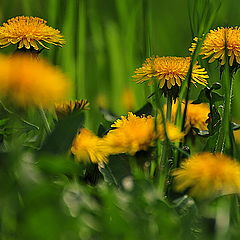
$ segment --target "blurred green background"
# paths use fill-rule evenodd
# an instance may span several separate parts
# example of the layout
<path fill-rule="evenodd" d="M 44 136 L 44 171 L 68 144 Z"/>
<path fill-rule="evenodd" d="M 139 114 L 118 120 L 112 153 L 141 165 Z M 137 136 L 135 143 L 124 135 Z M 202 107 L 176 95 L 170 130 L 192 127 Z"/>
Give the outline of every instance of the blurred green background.
<path fill-rule="evenodd" d="M 88 114 L 87 125 L 95 131 L 101 117 L 99 110 L 99 105 L 107 108 L 118 114 L 125 114 L 129 109 L 124 105 L 123 96 L 125 91 L 132 92 L 136 101 L 132 103 L 135 110 L 143 105 L 151 91 L 148 87 L 135 84 L 131 78 L 135 69 L 141 65 L 147 57 L 155 55 L 162 56 L 189 56 L 188 52 L 192 39 L 197 34 L 196 25 L 191 29 L 190 21 L 194 23 L 194 18 L 200 20 L 199 12 L 193 1 L 184 0 L 96 0 L 12 0 L 10 1 L 4 0 L 0 1 L 0 17 L 1 23 L 12 17 L 23 15 L 37 16 L 48 21 L 49 25 L 60 30 L 66 38 L 66 44 L 62 49 L 54 46 L 49 50 L 44 50 L 42 54 L 55 64 L 60 65 L 67 74 L 74 85 L 74 90 L 72 98 L 87 98 L 91 104 L 91 110 Z M 234 26 L 239 25 L 240 17 L 239 0 L 226 0 L 222 2 L 212 29 L 218 26 Z M 207 66 L 206 60 L 200 63 L 208 69 L 210 76 L 210 83 L 220 77 L 218 67 L 216 63 Z M 235 82 L 235 100 L 240 97 L 239 90 L 240 88 L 238 78 Z M 193 87 L 191 97 L 195 98 L 201 87 Z M 217 7 L 220 0 L 208 0 L 209 4 Z M 2 50 L 2 52 L 12 52 L 15 45 Z M 235 119 L 240 118 L 240 111 L 235 111 Z M 235 109 L 237 107 L 235 101 L 234 102 Z"/>

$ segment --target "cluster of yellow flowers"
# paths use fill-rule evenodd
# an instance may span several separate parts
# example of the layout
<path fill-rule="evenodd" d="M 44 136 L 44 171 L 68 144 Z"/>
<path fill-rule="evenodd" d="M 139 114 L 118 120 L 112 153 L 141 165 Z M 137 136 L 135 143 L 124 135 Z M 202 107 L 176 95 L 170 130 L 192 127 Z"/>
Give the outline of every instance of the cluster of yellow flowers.
<path fill-rule="evenodd" d="M 48 26 L 44 20 L 36 17 L 27 17 L 21 16 L 10 19 L 0 27 L 0 45 L 5 48 L 11 44 L 17 44 L 18 52 L 10 57 L 0 56 L 0 93 L 2 97 L 8 97 L 20 106 L 26 106 L 33 105 L 48 108 L 54 106 L 59 118 L 77 109 L 88 109 L 88 100 L 74 101 L 64 101 L 70 90 L 70 86 L 65 75 L 58 68 L 51 65 L 44 60 L 37 57 L 39 47 L 48 48 L 45 44 L 53 44 L 61 47 L 65 42 L 64 38 L 59 31 Z M 203 130 L 207 130 L 207 122 L 210 110 L 207 104 L 194 104 L 190 102 L 187 109 L 184 134 L 173 124 L 168 122 L 164 125 L 159 118 L 155 119 L 151 116 L 137 116 L 131 112 L 115 121 L 106 135 L 101 138 L 84 128 L 80 129 L 72 144 L 71 151 L 78 160 L 90 161 L 94 163 L 107 163 L 109 155 L 124 153 L 133 155 L 142 150 L 146 151 L 150 147 L 155 145 L 157 138 L 161 141 L 180 141 L 193 127 Z M 174 170 L 172 174 L 175 178 L 177 192 L 189 189 L 192 196 L 204 198 L 221 194 L 240 193 L 240 164 L 226 155 L 218 153 L 200 153 L 192 156 L 181 164 L 180 168 Z M 137 83 L 148 82 L 149 86 L 156 80 L 159 87 L 168 93 L 174 88 L 178 90 L 187 76 L 191 62 L 191 57 L 156 57 L 147 58 L 141 67 L 136 69 L 134 77 Z M 200 55 L 204 55 L 204 58 L 210 58 L 210 63 L 218 59 L 222 65 L 226 63 L 226 58 L 229 57 L 229 65 L 240 64 L 240 27 L 231 28 L 219 28 L 212 30 L 207 34 L 200 51 Z M 193 84 L 197 83 L 206 86 L 209 77 L 206 70 L 197 63 L 192 67 L 191 80 Z M 129 91 L 124 94 L 124 103 L 128 109 L 133 108 L 134 98 Z M 172 105 L 172 122 L 175 121 L 178 103 Z M 195 38 L 189 52 L 194 52 L 199 39 Z M 25 51 L 35 52 L 35 55 L 18 54 Z M 185 105 L 184 101 L 181 105 L 183 110 Z"/>
<path fill-rule="evenodd" d="M 46 60 L 40 59 L 36 55 L 26 54 L 19 54 L 20 52 L 8 57 L 4 56 L 0 56 L 0 93 L 2 97 L 8 97 L 17 104 L 21 106 L 28 106 L 32 105 L 47 108 L 53 107 L 55 103 L 64 100 L 70 92 L 70 84 L 67 78 L 60 69 L 48 63 Z M 39 50 L 38 44 L 45 48 L 48 48 L 42 43 L 44 42 L 61 46 L 65 43 L 63 37 L 58 30 L 52 28 L 46 25 L 46 21 L 36 17 L 27 17 L 21 16 L 10 19 L 0 27 L 0 45 L 7 46 L 11 44 L 17 44 L 19 49 L 23 49 L 22 53 L 26 50 Z"/>
<path fill-rule="evenodd" d="M 88 161 L 96 162 L 107 161 L 107 156 L 111 154 L 115 154 L 126 153 L 132 155 L 139 151 L 144 150 L 146 151 L 150 146 L 154 146 L 156 139 L 160 139 L 163 142 L 166 138 L 164 128 L 162 123 L 158 121 L 155 130 L 155 118 L 151 116 L 137 116 L 133 113 L 129 112 L 127 117 L 123 116 L 117 120 L 111 125 L 112 129 L 102 138 L 96 136 L 86 129 L 82 129 L 75 139 L 71 150 L 77 159 L 90 160 Z M 166 128 L 167 136 L 170 141 L 179 141 L 185 136 L 177 127 L 170 123 L 166 123 Z"/>

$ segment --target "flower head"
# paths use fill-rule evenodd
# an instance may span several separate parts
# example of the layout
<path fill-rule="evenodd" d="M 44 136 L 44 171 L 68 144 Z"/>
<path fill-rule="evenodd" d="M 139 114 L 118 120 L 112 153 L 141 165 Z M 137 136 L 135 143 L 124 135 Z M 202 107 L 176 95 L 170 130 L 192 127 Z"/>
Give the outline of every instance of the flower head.
<path fill-rule="evenodd" d="M 61 47 L 65 42 L 62 36 L 59 31 L 51 27 L 46 25 L 46 21 L 40 18 L 36 17 L 31 17 L 19 16 L 8 20 L 7 23 L 3 23 L 3 26 L 0 26 L 0 44 L 3 47 L 9 46 L 11 44 L 18 44 L 19 49 L 23 48 L 30 49 L 32 46 L 35 50 L 39 50 L 38 44 L 45 48 L 47 48 L 43 43 L 43 42 L 56 45 Z"/>
<path fill-rule="evenodd" d="M 196 128 L 202 131 L 204 130 L 208 130 L 207 125 L 208 125 L 207 121 L 209 117 L 208 118 L 208 114 L 211 112 L 207 103 L 195 104 L 191 104 L 191 102 L 189 102 L 187 107 L 187 111 L 186 115 L 185 124 L 186 132 L 189 132 L 192 127 Z M 177 102 L 172 105 L 172 121 L 175 121 L 176 117 L 177 110 L 178 106 L 178 102 Z M 183 114 L 185 106 L 185 105 L 184 101 L 181 105 L 181 110 Z"/>
<path fill-rule="evenodd" d="M 86 100 L 77 100 L 73 101 L 72 100 L 63 102 L 59 103 L 56 103 L 55 106 L 55 110 L 58 117 L 62 117 L 67 115 L 75 111 L 76 110 L 88 110 L 89 102 Z"/>
<path fill-rule="evenodd" d="M 142 150 L 146 151 L 150 146 L 154 146 L 156 140 L 158 137 L 161 141 L 165 141 L 165 135 L 163 125 L 158 120 L 156 130 L 155 127 L 155 118 L 149 115 L 150 116 L 141 115 L 143 116 L 137 116 L 130 112 L 129 112 L 127 117 L 123 116 L 119 119 L 111 126 L 113 129 L 109 131 L 107 135 L 103 138 L 105 142 L 106 146 L 112 154 L 124 153 L 128 153 L 133 155 L 137 152 Z M 178 141 L 184 136 L 173 124 L 167 123 L 166 128 L 167 134 L 170 141 Z"/>
<path fill-rule="evenodd" d="M 189 69 L 190 65 L 191 57 L 153 57 L 147 59 L 143 65 L 135 71 L 136 75 L 132 77 L 134 77 L 137 83 L 142 83 L 146 81 L 150 84 L 153 84 L 154 82 L 153 78 L 155 77 L 158 80 L 160 88 L 164 88 L 170 89 L 175 86 L 180 87 L 182 83 L 185 79 Z M 197 64 L 194 64 L 192 72 L 192 83 L 198 83 L 203 85 L 207 85 L 207 81 L 208 75 L 204 68 Z"/>
<path fill-rule="evenodd" d="M 79 133 L 76 137 L 72 144 L 71 151 L 75 156 L 77 160 L 82 161 L 80 160 L 86 161 L 90 161 L 94 163 L 99 163 L 106 162 L 108 161 L 107 157 L 108 153 L 104 151 L 102 139 L 93 134 L 92 132 L 84 128 L 82 128 Z"/>
<path fill-rule="evenodd" d="M 181 164 L 181 168 L 177 169 L 173 172 L 173 176 L 175 176 L 176 190 L 179 191 L 183 191 L 190 188 L 190 195 L 201 198 L 206 198 L 224 194 L 239 193 L 240 191 L 240 164 L 229 157 L 223 154 L 218 153 L 214 154 L 205 152 L 207 153 L 202 153 L 196 154 L 192 156 Z"/>
<path fill-rule="evenodd" d="M 129 112 L 127 117 L 123 116 L 119 119 L 115 121 L 115 123 L 111 125 L 112 128 L 104 138 L 106 145 L 110 147 L 112 153 L 128 153 L 134 155 L 138 151 L 143 150 L 147 150 L 149 146 L 153 146 L 153 141 L 155 136 L 154 133 L 154 118 L 151 116 L 137 116 L 130 112 Z"/>
<path fill-rule="evenodd" d="M 210 58 L 209 63 L 210 63 L 218 59 L 220 60 L 221 65 L 224 65 L 226 61 L 225 55 L 225 51 L 226 51 L 229 58 L 229 65 L 232 66 L 234 62 L 234 59 L 239 65 L 240 63 L 240 28 L 238 27 L 232 28 L 234 27 L 226 28 L 221 27 L 210 31 L 207 35 L 203 43 L 202 47 L 200 51 L 200 55 L 204 55 L 203 59 L 208 58 Z M 192 52 L 194 51 L 196 47 L 196 43 L 198 40 L 198 38 L 194 38 L 194 42 L 189 50 Z"/>
<path fill-rule="evenodd" d="M 0 94 L 4 96 L 10 97 L 13 101 L 19 105 L 24 106 L 33 105 L 42 106 L 46 108 L 49 108 L 53 106 L 55 102 L 58 102 L 66 98 L 69 90 L 69 83 L 66 78 L 64 74 L 58 68 L 51 65 L 43 60 L 37 60 L 27 55 L 15 55 L 11 57 L 0 57 Z"/>

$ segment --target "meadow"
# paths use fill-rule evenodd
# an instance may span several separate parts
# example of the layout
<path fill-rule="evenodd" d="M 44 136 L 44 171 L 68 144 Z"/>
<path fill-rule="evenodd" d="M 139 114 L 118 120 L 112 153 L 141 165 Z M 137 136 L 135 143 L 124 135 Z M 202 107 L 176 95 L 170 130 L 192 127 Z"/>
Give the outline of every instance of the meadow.
<path fill-rule="evenodd" d="M 80 240 L 191 239 L 236 240 L 240 238 L 240 73 L 240 13 L 238 0 L 104 0 L 1 0 L 0 5 L 0 211 L 0 240 L 49 240 L 62 239 Z"/>

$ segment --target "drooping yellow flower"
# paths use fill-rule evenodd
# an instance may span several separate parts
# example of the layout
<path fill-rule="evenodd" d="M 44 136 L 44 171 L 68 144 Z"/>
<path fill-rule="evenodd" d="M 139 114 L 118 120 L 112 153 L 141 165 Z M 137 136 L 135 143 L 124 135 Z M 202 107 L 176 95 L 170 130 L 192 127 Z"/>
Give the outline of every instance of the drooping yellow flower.
<path fill-rule="evenodd" d="M 133 155 L 137 152 L 142 150 L 146 151 L 150 146 L 154 146 L 155 141 L 158 137 L 161 141 L 165 141 L 165 137 L 163 125 L 159 121 L 155 131 L 155 118 L 151 116 L 147 116 L 143 115 L 141 116 L 137 116 L 130 112 L 129 112 L 127 117 L 123 116 L 119 119 L 115 121 L 115 123 L 111 126 L 113 129 L 109 131 L 107 135 L 103 138 L 105 142 L 105 145 L 109 152 L 113 154 L 124 153 L 130 153 L 128 154 Z M 166 128 L 168 137 L 170 141 L 179 141 L 184 135 L 173 125 L 167 122 Z"/>
<path fill-rule="evenodd" d="M 173 176 L 175 176 L 175 186 L 177 191 L 183 191 L 190 188 L 190 195 L 201 198 L 207 198 L 225 194 L 238 193 L 240 192 L 240 164 L 229 157 L 223 154 L 218 153 L 214 154 L 205 152 L 193 155 L 182 163 L 180 168 L 173 171 Z"/>
<path fill-rule="evenodd" d="M 30 49 L 32 46 L 35 50 L 39 50 L 38 44 L 45 48 L 49 48 L 43 44 L 43 42 L 56 45 L 61 47 L 65 42 L 62 35 L 61 36 L 60 31 L 53 28 L 47 25 L 46 26 L 46 21 L 40 18 L 36 17 L 31 17 L 19 16 L 8 20 L 7 23 L 3 23 L 3 26 L 0 26 L 0 45 L 4 45 L 1 47 L 6 47 L 12 44 L 18 44 L 19 49 L 23 48 Z"/>
<path fill-rule="evenodd" d="M 66 98 L 69 92 L 70 86 L 65 75 L 58 68 L 51 65 L 44 60 L 38 60 L 34 59 L 30 56 L 20 54 L 22 55 L 15 55 L 11 57 L 0 57 L 0 95 L 4 96 L 9 97 L 17 104 L 23 106 L 27 106 L 32 105 L 41 106 L 45 108 L 50 108 L 54 106 L 55 102 L 61 101 Z"/>
<path fill-rule="evenodd" d="M 84 128 L 82 128 L 79 133 L 76 137 L 72 144 L 71 151 L 75 156 L 78 161 L 89 161 L 95 163 L 99 163 L 106 162 L 109 160 L 107 159 L 108 153 L 104 150 L 103 145 L 103 140 L 95 135 L 90 131 Z"/>
<path fill-rule="evenodd" d="M 55 110 L 58 117 L 62 117 L 67 115 L 71 113 L 76 110 L 88 110 L 89 102 L 86 100 L 70 100 L 65 102 L 57 103 L 55 105 Z"/>
<path fill-rule="evenodd" d="M 210 31 L 207 35 L 204 41 L 199 54 L 204 55 L 203 59 L 208 58 L 210 58 L 209 63 L 211 63 L 217 59 L 219 59 L 222 66 L 226 63 L 225 52 L 226 51 L 229 58 L 229 65 L 232 66 L 234 61 L 235 60 L 239 65 L 240 63 L 240 28 L 238 27 L 220 28 L 218 27 L 217 29 L 211 30 Z M 192 53 L 194 51 L 196 47 L 196 43 L 198 40 L 198 38 L 194 38 L 195 43 L 193 41 L 191 48 L 189 49 Z M 224 48 L 227 47 L 227 49 Z"/>
<path fill-rule="evenodd" d="M 208 114 L 210 113 L 210 109 L 207 103 L 195 104 L 191 104 L 191 102 L 189 102 L 187 107 L 187 111 L 186 115 L 185 124 L 186 132 L 189 132 L 192 127 L 197 128 L 200 130 L 208 130 L 207 125 L 208 125 L 207 121 L 209 117 Z M 178 102 L 177 102 L 172 105 L 172 121 L 174 122 L 176 118 L 176 115 L 178 106 Z M 181 110 L 183 114 L 185 106 L 185 105 L 184 101 L 181 105 Z"/>
<path fill-rule="evenodd" d="M 137 83 L 142 83 L 148 81 L 149 85 L 153 84 L 154 82 L 153 78 L 156 78 L 158 80 L 160 88 L 167 87 L 167 89 L 171 89 L 174 85 L 180 87 L 182 83 L 185 79 L 189 69 L 190 65 L 191 57 L 153 57 L 147 59 L 143 65 L 135 71 L 136 75 L 133 76 L 136 80 Z M 192 71 L 192 83 L 198 83 L 202 85 L 207 85 L 207 80 L 208 76 L 206 70 L 199 65 L 195 64 Z"/>

